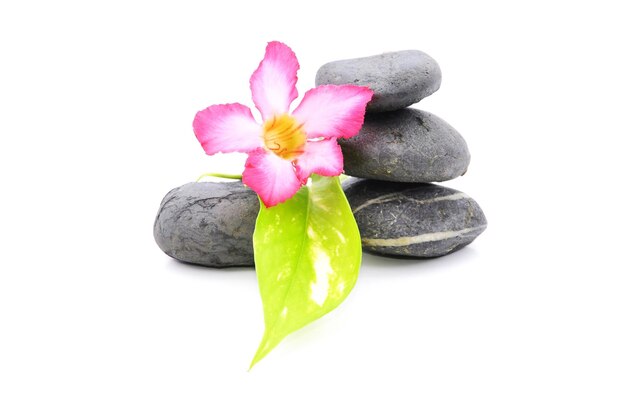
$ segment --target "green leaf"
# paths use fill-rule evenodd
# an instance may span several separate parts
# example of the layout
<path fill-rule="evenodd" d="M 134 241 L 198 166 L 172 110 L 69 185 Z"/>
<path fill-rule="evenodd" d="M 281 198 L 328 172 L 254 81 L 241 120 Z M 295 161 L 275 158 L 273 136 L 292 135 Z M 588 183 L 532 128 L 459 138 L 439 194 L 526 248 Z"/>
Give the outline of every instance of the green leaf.
<path fill-rule="evenodd" d="M 264 311 L 265 333 L 251 364 L 250 369 L 271 351 L 284 337 L 308 324 L 334 309 L 346 298 L 356 282 L 361 262 L 361 242 L 356 222 L 337 177 L 324 177 L 313 175 L 311 184 L 302 188 L 292 199 L 271 208 L 261 207 L 253 236 L 255 264 Z"/>

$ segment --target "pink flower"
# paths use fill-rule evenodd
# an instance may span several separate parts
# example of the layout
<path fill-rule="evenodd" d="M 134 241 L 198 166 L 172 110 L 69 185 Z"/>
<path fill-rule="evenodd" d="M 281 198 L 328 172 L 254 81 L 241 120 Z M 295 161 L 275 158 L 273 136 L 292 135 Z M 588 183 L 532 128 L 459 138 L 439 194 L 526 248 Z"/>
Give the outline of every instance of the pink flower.
<path fill-rule="evenodd" d="M 197 113 L 193 123 L 194 133 L 208 155 L 224 152 L 243 152 L 248 154 L 242 179 L 244 183 L 256 192 L 267 207 L 271 207 L 292 197 L 313 173 L 325 176 L 336 176 L 343 172 L 343 157 L 336 139 L 352 137 L 357 134 L 363 123 L 366 104 L 371 100 L 373 93 L 368 87 L 325 85 L 314 88 L 306 92 L 301 102 L 293 112 L 289 112 L 290 105 L 298 96 L 296 85 L 299 63 L 293 51 L 281 42 L 269 42 L 264 57 L 250 80 L 253 101 L 261 114 L 263 123 L 259 124 L 253 117 L 250 108 L 238 103 L 213 105 Z"/>

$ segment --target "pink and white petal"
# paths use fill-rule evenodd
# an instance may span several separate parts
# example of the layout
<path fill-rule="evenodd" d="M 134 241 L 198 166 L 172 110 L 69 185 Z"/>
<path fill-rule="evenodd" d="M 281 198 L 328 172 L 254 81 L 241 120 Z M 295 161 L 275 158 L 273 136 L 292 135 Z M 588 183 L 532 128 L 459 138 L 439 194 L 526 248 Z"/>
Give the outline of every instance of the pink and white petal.
<path fill-rule="evenodd" d="M 249 152 L 263 146 L 262 135 L 262 128 L 253 117 L 251 111 L 248 107 L 238 103 L 226 104 L 213 105 L 197 113 L 193 122 L 194 133 L 207 154 L 212 155 L 219 152 Z"/>
<path fill-rule="evenodd" d="M 304 152 L 296 161 L 296 173 L 301 182 L 305 182 L 309 177 L 313 173 L 325 176 L 337 176 L 343 172 L 343 157 L 341 149 L 337 142 L 336 137 L 319 141 L 308 141 L 305 147 Z"/>
<path fill-rule="evenodd" d="M 348 85 L 323 85 L 307 91 L 298 107 L 294 110 L 293 115 L 298 121 L 304 125 L 304 129 L 309 138 L 326 137 L 340 137 L 347 138 L 357 135 L 363 123 L 366 105 L 372 99 L 373 91 L 367 87 Z"/>
<path fill-rule="evenodd" d="M 263 149 L 259 149 L 249 154 L 242 177 L 242 182 L 255 191 L 263 202 L 266 207 L 271 207 L 285 201 L 293 196 L 302 185 L 296 175 L 294 167 L 291 162 Z"/>
<path fill-rule="evenodd" d="M 264 57 L 250 79 L 250 85 L 252 93 L 252 98 L 257 108 L 265 121 L 275 115 L 289 112 L 290 104 L 297 98 L 298 94 L 296 87 L 297 77 L 297 72 L 299 68 L 299 64 L 295 54 L 289 47 L 282 43 L 275 41 L 268 43 Z"/>

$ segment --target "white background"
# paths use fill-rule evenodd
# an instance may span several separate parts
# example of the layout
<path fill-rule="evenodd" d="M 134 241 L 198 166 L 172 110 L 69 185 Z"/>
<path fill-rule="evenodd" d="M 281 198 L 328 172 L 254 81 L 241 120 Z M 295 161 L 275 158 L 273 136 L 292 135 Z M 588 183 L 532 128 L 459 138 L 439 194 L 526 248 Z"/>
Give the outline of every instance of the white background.
<path fill-rule="evenodd" d="M 454 415 L 624 415 L 626 411 L 626 289 L 623 253 L 625 239 L 623 189 L 625 84 L 624 21 L 614 2 L 400 2 L 259 2 L 204 2 L 5 1 L 0 7 L 0 179 L 1 183 L 0 288 L 0 415 L 311 415 L 315 414 Z M 253 269 L 216 270 L 179 264 L 161 252 L 152 239 L 152 224 L 164 193 L 208 171 L 241 172 L 241 158 L 206 157 L 190 129 L 195 112 L 211 104 L 237 101 L 252 105 L 247 83 L 269 40 L 282 40 L 295 50 L 301 63 L 299 94 L 313 86 L 316 69 L 327 61 L 405 49 L 421 49 L 437 59 L 444 73 L 440 91 L 416 105 L 447 120 L 465 136 L 473 157 L 468 175 L 445 184 L 468 193 L 482 205 L 490 226 L 472 245 L 450 256 L 430 261 L 404 261 L 365 255 L 360 280 L 348 300 L 334 312 L 287 339 L 251 372 L 246 371 L 263 331 L 262 309 Z"/>

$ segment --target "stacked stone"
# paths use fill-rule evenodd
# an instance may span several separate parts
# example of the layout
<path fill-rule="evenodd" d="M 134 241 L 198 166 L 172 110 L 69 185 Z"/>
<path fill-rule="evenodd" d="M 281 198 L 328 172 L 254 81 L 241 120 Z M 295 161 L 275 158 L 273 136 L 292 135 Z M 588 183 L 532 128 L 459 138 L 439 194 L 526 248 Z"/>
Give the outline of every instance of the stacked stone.
<path fill-rule="evenodd" d="M 466 142 L 458 132 L 441 118 L 422 110 L 407 107 L 438 91 L 441 83 L 441 71 L 436 61 L 422 51 L 411 50 L 327 63 L 319 69 L 316 76 L 316 84 L 350 84 L 370 87 L 375 93 L 368 106 L 365 121 L 357 137 L 340 141 L 344 157 L 344 171 L 348 175 L 364 179 L 348 183 L 344 188 L 361 232 L 363 250 L 383 255 L 417 257 L 437 257 L 451 253 L 471 243 L 487 227 L 487 221 L 478 204 L 464 193 L 429 183 L 448 181 L 466 173 L 470 160 L 470 155 Z"/>
<path fill-rule="evenodd" d="M 375 94 L 367 109 L 366 119 L 358 136 L 340 142 L 343 151 L 345 173 L 356 178 L 344 183 L 344 189 L 360 230 L 363 249 L 376 254 L 422 258 L 442 256 L 457 250 L 472 242 L 487 226 L 484 214 L 476 202 L 464 193 L 429 183 L 446 181 L 464 174 L 469 164 L 470 156 L 466 143 L 457 131 L 435 115 L 413 108 L 406 108 L 437 91 L 441 82 L 441 72 L 437 63 L 428 55 L 419 51 L 401 51 L 363 58 L 332 62 L 320 67 L 316 77 L 316 84 L 351 84 L 371 87 Z M 193 182 L 171 190 L 163 199 L 154 224 L 154 237 L 160 248 L 168 255 L 181 261 L 213 267 L 254 266 L 252 239 L 259 203 L 255 193 L 240 182 L 219 183 Z"/>

